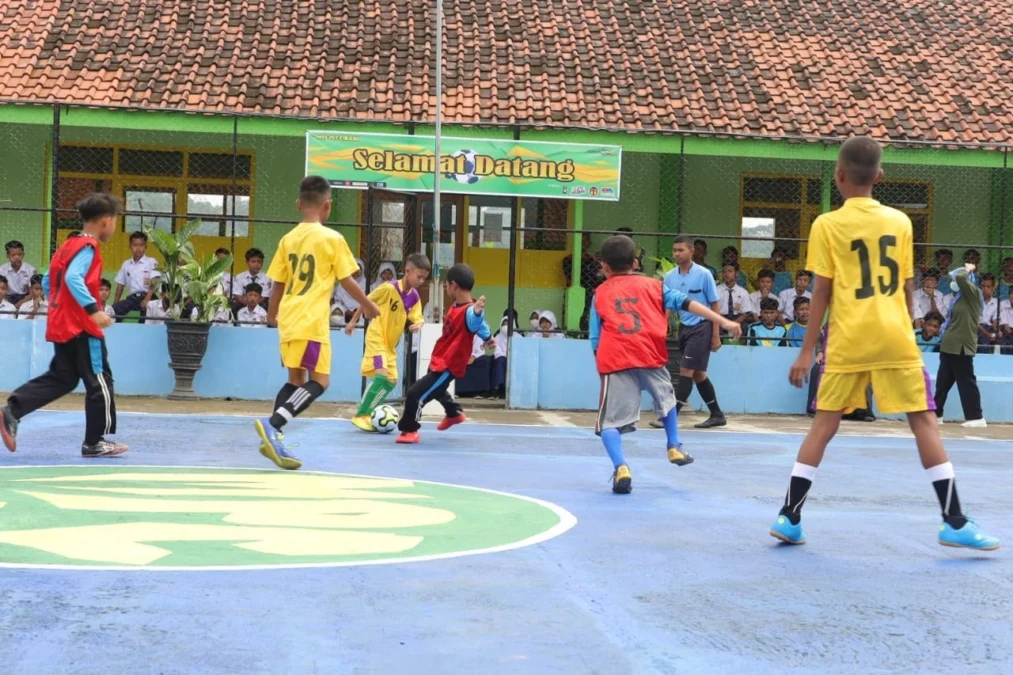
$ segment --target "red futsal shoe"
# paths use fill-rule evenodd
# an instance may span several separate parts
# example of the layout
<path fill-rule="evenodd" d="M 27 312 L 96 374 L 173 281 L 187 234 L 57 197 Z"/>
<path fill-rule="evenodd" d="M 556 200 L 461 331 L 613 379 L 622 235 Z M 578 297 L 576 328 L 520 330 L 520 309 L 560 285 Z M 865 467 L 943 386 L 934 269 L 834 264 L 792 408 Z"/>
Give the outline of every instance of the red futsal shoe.
<path fill-rule="evenodd" d="M 446 417 L 438 424 L 437 429 L 439 431 L 445 431 L 456 425 L 466 422 L 468 418 L 462 413 L 454 417 Z"/>
<path fill-rule="evenodd" d="M 397 436 L 396 443 L 401 444 L 418 444 L 420 441 L 420 437 L 418 432 L 405 432 Z"/>

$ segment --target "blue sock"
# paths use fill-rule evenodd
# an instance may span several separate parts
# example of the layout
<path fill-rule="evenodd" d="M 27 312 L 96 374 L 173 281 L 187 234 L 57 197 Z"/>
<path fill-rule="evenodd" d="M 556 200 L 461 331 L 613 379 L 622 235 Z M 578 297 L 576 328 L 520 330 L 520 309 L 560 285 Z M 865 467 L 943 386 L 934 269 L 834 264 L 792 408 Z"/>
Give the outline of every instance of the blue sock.
<path fill-rule="evenodd" d="M 661 420 L 665 428 L 667 439 L 667 444 L 669 448 L 675 447 L 679 447 L 678 428 L 677 424 L 678 418 L 677 410 L 673 408 L 666 417 Z"/>
<path fill-rule="evenodd" d="M 605 429 L 601 431 L 601 439 L 616 469 L 621 465 L 626 463 L 622 451 L 622 439 L 619 429 Z"/>

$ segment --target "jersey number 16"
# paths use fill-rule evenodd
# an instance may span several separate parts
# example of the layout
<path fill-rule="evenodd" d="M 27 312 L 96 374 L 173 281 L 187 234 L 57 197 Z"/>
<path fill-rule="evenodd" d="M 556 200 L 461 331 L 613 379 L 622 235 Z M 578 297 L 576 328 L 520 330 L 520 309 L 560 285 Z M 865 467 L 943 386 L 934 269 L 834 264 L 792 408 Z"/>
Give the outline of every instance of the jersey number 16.
<path fill-rule="evenodd" d="M 892 235 L 885 235 L 879 238 L 879 256 L 881 268 L 886 271 L 887 275 L 879 274 L 878 279 L 879 292 L 884 295 L 891 296 L 897 292 L 899 285 L 899 266 L 896 260 L 890 257 L 888 249 L 897 245 L 896 237 Z M 856 239 L 851 242 L 851 250 L 858 253 L 861 270 L 861 287 L 855 290 L 856 299 L 867 299 L 873 297 L 876 289 L 873 287 L 869 248 L 864 240 Z"/>

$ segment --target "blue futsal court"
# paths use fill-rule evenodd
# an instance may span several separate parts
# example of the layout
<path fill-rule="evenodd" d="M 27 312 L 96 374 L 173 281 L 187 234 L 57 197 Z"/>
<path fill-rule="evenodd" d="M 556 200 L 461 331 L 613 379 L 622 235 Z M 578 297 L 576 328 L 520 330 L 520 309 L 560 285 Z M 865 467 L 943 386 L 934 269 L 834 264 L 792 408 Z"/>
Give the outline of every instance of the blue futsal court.
<path fill-rule="evenodd" d="M 283 475 L 259 455 L 253 427 L 246 418 L 123 414 L 118 438 L 133 447 L 123 458 L 87 463 L 77 453 L 84 418 L 77 413 L 43 412 L 24 420 L 17 454 L 0 456 L 1 508 L 0 556 L 56 568 L 0 568 L 0 662 L 4 673 L 554 673 L 1013 672 L 1011 621 L 1013 570 L 1005 549 L 988 555 L 942 548 L 935 543 L 939 507 L 909 439 L 843 436 L 833 443 L 804 512 L 809 544 L 790 549 L 766 534 L 779 508 L 800 436 L 687 432 L 682 437 L 697 462 L 681 469 L 667 463 L 662 432 L 644 430 L 625 438 L 634 482 L 631 496 L 609 492 L 610 462 L 590 429 L 467 424 L 444 434 L 425 424 L 422 446 L 404 447 L 336 420 L 299 420 L 288 434 L 307 476 Z M 275 499 L 265 511 L 253 497 L 238 496 L 231 522 L 272 531 L 274 540 L 250 545 L 249 529 L 237 541 L 178 544 L 162 560 L 192 570 L 173 571 L 136 563 L 159 549 L 127 545 L 122 552 L 128 571 L 91 569 L 43 548 L 84 552 L 95 541 L 68 536 L 10 544 L 25 528 L 70 527 L 89 509 L 105 512 L 107 526 L 131 528 L 132 508 L 160 510 L 189 492 L 226 498 L 236 485 L 193 486 L 180 475 L 218 476 L 218 471 L 271 492 Z M 436 504 L 442 509 L 376 507 L 361 546 L 404 550 L 379 556 L 426 557 L 417 562 L 311 567 L 314 547 L 343 546 L 345 529 L 307 540 L 300 518 L 332 517 L 309 512 L 299 479 L 327 493 L 328 477 L 315 471 L 426 481 L 497 492 L 400 483 L 385 488 L 348 478 L 346 498 L 368 502 L 359 492 L 429 490 L 400 496 L 404 504 Z M 1011 546 L 1013 499 L 1008 466 L 1013 443 L 995 441 L 949 441 L 965 509 Z M 214 525 L 222 516 L 185 509 L 141 518 Z M 169 467 L 177 497 L 167 498 L 143 479 L 152 466 Z M 253 569 L 201 570 L 202 555 L 225 561 L 241 548 Z M 384 534 L 382 518 L 421 518 L 414 540 L 410 528 Z M 111 466 L 142 480 L 128 485 L 99 475 Z M 294 565 L 274 568 L 280 556 L 301 552 Z M 439 553 L 469 547 L 495 550 L 474 555 Z M 372 562 L 357 548 L 344 562 Z M 79 554 L 117 557 L 120 549 Z M 44 521 L 51 506 L 60 518 Z"/>

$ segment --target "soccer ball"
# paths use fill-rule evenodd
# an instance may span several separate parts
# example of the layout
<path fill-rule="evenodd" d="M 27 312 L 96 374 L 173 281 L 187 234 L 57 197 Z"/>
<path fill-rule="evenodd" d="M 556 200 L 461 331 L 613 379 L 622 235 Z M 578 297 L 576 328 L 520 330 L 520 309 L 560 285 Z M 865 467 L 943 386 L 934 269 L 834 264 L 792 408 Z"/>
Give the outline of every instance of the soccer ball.
<path fill-rule="evenodd" d="M 476 165 L 476 152 L 464 149 L 454 152 L 453 157 L 465 156 L 465 173 L 451 173 L 446 176 L 460 183 L 467 184 L 473 184 L 478 182 L 482 178 L 475 173 Z"/>
<path fill-rule="evenodd" d="M 391 405 L 381 405 L 374 410 L 371 417 L 372 426 L 376 432 L 383 434 L 392 432 L 396 427 L 400 418 L 399 414 Z"/>

